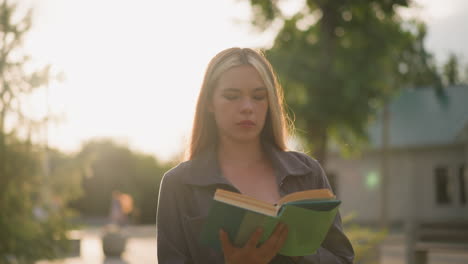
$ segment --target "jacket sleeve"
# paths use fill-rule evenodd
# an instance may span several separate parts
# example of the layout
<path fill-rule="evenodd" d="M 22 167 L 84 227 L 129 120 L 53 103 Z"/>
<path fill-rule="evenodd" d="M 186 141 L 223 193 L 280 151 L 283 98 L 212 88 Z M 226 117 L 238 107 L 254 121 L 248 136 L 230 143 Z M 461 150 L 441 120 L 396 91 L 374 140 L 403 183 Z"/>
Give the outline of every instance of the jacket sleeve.
<path fill-rule="evenodd" d="M 327 264 L 344 264 L 353 263 L 354 259 L 354 251 L 351 243 L 343 231 L 340 213 L 338 212 L 333 223 L 328 232 L 326 237 L 321 246 L 314 255 L 305 256 L 297 263 L 310 264 L 308 263 Z M 317 168 L 316 178 L 319 188 L 327 188 L 331 190 L 331 187 L 323 169 L 318 162 L 310 158 L 308 163 Z"/>
<path fill-rule="evenodd" d="M 160 186 L 157 211 L 157 247 L 158 263 L 163 264 L 182 264 L 191 263 L 187 244 L 183 232 L 181 202 L 181 198 L 176 195 L 181 193 L 180 189 L 181 185 L 177 183 L 175 175 L 170 171 L 164 175 Z"/>

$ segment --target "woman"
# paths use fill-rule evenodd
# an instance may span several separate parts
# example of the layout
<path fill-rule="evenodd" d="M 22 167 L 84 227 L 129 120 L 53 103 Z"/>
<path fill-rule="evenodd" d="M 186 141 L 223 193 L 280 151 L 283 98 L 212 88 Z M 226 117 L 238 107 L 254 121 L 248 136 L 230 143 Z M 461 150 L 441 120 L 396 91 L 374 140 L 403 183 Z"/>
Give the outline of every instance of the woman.
<path fill-rule="evenodd" d="M 212 59 L 207 68 L 197 103 L 188 159 L 166 173 L 163 178 L 160 189 L 157 220 L 158 238 L 158 258 L 160 264 L 185 263 L 300 263 L 352 263 L 354 255 L 351 244 L 342 231 L 339 213 L 317 254 L 296 258 L 285 257 L 277 254 L 287 236 L 287 227 L 279 224 L 268 240 L 261 245 L 256 245 L 261 235 L 261 229 L 254 232 L 243 248 L 235 248 L 226 233 L 220 230 L 220 235 L 223 251 L 216 251 L 199 243 L 199 234 L 210 207 L 215 190 L 221 188 L 242 193 L 273 204 L 281 197 L 292 192 L 309 189 L 331 188 L 320 165 L 314 160 L 302 153 L 286 151 L 287 121 L 283 108 L 281 90 L 270 64 L 261 54 L 251 49 L 230 48 L 221 52 Z"/>

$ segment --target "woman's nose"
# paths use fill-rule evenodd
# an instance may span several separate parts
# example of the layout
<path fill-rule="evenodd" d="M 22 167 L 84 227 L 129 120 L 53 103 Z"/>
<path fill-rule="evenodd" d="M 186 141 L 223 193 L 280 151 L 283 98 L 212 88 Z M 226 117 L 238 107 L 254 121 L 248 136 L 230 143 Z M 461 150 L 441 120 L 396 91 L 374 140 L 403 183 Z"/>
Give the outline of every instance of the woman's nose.
<path fill-rule="evenodd" d="M 251 99 L 250 98 L 246 98 L 241 101 L 241 112 L 244 113 L 251 113 L 253 110 L 253 103 Z"/>

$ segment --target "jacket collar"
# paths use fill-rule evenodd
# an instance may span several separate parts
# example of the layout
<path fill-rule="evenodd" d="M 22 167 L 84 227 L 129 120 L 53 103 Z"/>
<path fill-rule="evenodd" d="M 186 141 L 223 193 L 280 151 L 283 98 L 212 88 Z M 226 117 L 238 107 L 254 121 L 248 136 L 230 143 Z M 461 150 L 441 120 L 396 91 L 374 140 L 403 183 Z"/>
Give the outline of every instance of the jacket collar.
<path fill-rule="evenodd" d="M 222 185 L 232 185 L 222 174 L 217 155 L 217 148 L 213 146 L 192 160 L 188 161 L 190 170 L 183 177 L 183 183 L 193 185 L 204 186 L 221 184 Z M 263 148 L 273 165 L 277 179 L 277 183 L 281 183 L 287 176 L 298 176 L 308 174 L 314 170 L 304 162 L 296 153 L 288 151 L 283 151 L 279 149 L 271 143 L 264 143 Z"/>
<path fill-rule="evenodd" d="M 200 154 L 192 160 L 187 161 L 189 169 L 189 171 L 183 175 L 186 176 L 182 179 L 183 183 L 194 185 L 204 186 L 216 184 L 232 185 L 227 179 L 222 176 L 221 168 L 220 168 L 217 155 L 217 151 L 215 145 Z"/>

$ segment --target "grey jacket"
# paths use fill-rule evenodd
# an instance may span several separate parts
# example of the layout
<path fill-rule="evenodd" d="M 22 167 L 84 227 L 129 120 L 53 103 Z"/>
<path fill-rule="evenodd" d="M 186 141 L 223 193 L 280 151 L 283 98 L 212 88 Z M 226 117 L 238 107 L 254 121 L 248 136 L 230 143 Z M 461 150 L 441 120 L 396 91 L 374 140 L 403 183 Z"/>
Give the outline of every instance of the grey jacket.
<path fill-rule="evenodd" d="M 224 263 L 222 252 L 214 250 L 199 243 L 199 234 L 209 210 L 215 190 L 219 188 L 240 192 L 223 177 L 218 164 L 217 154 L 214 148 L 200 155 L 196 159 L 184 162 L 169 171 L 164 175 L 160 188 L 157 215 L 157 240 L 158 264 L 207 263 Z M 281 197 L 292 192 L 309 189 L 330 188 L 327 178 L 318 162 L 305 154 L 297 152 L 288 152 L 282 151 L 270 145 L 265 145 L 264 149 L 273 164 Z M 354 252 L 350 242 L 343 232 L 341 224 L 341 218 L 339 212 L 324 241 L 316 254 L 304 257 L 299 263 L 353 263 Z M 279 255 L 270 263 L 293 263 L 290 258 Z"/>

